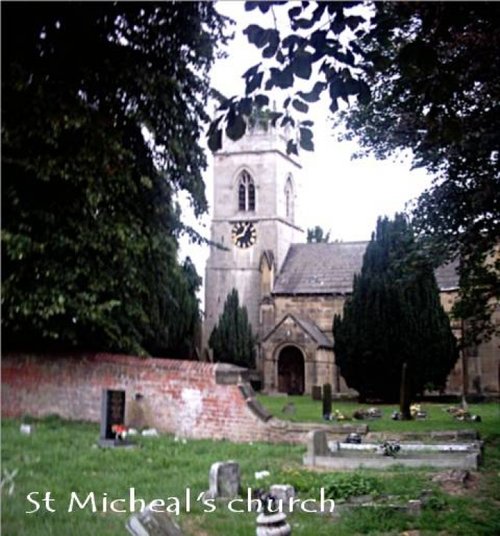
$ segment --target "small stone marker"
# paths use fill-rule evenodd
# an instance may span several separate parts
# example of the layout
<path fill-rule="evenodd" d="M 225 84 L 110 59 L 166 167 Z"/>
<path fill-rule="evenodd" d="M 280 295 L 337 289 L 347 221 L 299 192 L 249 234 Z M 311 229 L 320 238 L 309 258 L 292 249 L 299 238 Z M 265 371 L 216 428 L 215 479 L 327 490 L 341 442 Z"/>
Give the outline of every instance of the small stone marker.
<path fill-rule="evenodd" d="M 293 486 L 289 485 L 282 485 L 276 484 L 271 486 L 270 485 L 269 493 L 275 500 L 280 507 L 280 511 L 285 512 L 289 512 L 290 508 L 290 499 L 295 498 L 295 490 Z"/>
<path fill-rule="evenodd" d="M 238 463 L 233 461 L 228 461 L 224 462 L 216 462 L 211 466 L 209 474 L 209 490 L 205 492 L 205 498 L 232 498 L 237 496 L 240 492 L 241 486 L 240 467 Z"/>
<path fill-rule="evenodd" d="M 163 511 L 160 512 L 152 510 L 150 504 L 141 512 L 134 515 L 127 521 L 126 526 L 129 533 L 134 536 L 184 536 L 180 528 L 175 521 L 171 519 L 167 512 Z"/>
<path fill-rule="evenodd" d="M 286 415 L 295 415 L 296 411 L 296 410 L 295 406 L 293 402 L 291 402 L 287 404 L 282 408 L 282 413 Z"/>
<path fill-rule="evenodd" d="M 313 460 L 317 456 L 328 456 L 330 452 L 327 441 L 327 436 L 325 431 L 318 430 L 314 430 L 308 433 L 307 450 L 307 456 Z"/>
<path fill-rule="evenodd" d="M 150 428 L 142 431 L 141 435 L 147 437 L 159 437 L 158 431 L 154 428 Z"/>
<path fill-rule="evenodd" d="M 408 514 L 416 516 L 420 515 L 422 510 L 422 502 L 419 498 L 414 500 L 409 500 L 407 506 L 407 510 Z"/>
<path fill-rule="evenodd" d="M 20 425 L 20 433 L 26 435 L 31 435 L 33 431 L 33 426 L 30 424 L 24 424 L 24 423 Z"/>
<path fill-rule="evenodd" d="M 112 429 L 113 425 L 123 425 L 125 418 L 125 391 L 121 390 L 113 390 L 103 389 L 101 403 L 101 420 L 99 444 L 102 446 L 116 446 L 120 443 Z"/>

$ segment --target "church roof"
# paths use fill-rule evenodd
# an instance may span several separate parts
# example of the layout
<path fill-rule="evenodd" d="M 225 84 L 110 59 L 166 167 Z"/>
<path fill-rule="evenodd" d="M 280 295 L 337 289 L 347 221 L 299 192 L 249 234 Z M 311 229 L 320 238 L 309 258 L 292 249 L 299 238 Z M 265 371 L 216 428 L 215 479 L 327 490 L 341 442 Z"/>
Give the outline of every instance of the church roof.
<path fill-rule="evenodd" d="M 262 342 L 266 340 L 290 319 L 302 328 L 302 330 L 309 334 L 312 339 L 317 343 L 319 347 L 332 348 L 333 346 L 333 341 L 311 320 L 303 317 L 299 317 L 291 313 L 287 313 L 262 339 Z"/>
<path fill-rule="evenodd" d="M 273 294 L 344 294 L 352 292 L 353 276 L 361 271 L 363 258 L 368 242 L 336 242 L 334 243 L 318 243 L 294 244 L 290 246 L 287 255 L 275 282 Z M 458 288 L 458 279 L 455 262 L 438 268 L 435 273 L 438 285 L 441 290 L 450 290 Z"/>

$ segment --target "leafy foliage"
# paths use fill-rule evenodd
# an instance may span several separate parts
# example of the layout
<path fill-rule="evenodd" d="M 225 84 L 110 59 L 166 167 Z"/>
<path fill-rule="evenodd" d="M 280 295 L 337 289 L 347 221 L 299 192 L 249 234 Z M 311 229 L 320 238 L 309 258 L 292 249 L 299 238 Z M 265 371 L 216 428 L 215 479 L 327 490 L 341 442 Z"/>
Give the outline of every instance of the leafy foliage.
<path fill-rule="evenodd" d="M 256 24 L 249 25 L 244 31 L 250 43 L 261 49 L 263 61 L 249 68 L 243 75 L 246 86 L 245 97 L 240 99 L 234 97 L 225 101 L 220 108 L 221 113 L 214 123 L 210 132 L 211 149 L 219 149 L 222 129 L 231 140 L 244 135 L 251 107 L 261 107 L 266 92 L 275 89 L 289 90 L 296 84 L 302 82 L 301 86 L 284 97 L 281 110 L 274 112 L 271 121 L 272 126 L 295 127 L 299 135 L 297 142 L 291 139 L 287 149 L 289 153 L 297 153 L 297 143 L 305 150 L 313 150 L 314 146 L 311 121 L 296 114 L 307 114 L 310 104 L 319 101 L 323 94 L 331 98 L 330 111 L 338 111 L 338 98 L 348 104 L 352 96 L 366 103 L 370 98 L 370 90 L 357 68 L 359 47 L 353 40 L 340 42 L 339 37 L 344 31 L 358 32 L 366 21 L 356 8 L 362 2 L 304 2 L 300 4 L 277 1 L 263 2 L 246 2 L 245 6 L 248 11 L 257 10 L 266 13 L 276 8 L 287 9 L 291 32 L 283 36 L 278 28 L 263 28 Z M 315 81 L 304 86 L 304 81 L 309 82 L 313 76 Z"/>
<path fill-rule="evenodd" d="M 302 496 L 319 498 L 321 488 L 323 488 L 325 498 L 337 500 L 347 499 L 358 496 L 379 493 L 382 487 L 379 479 L 357 472 L 347 474 L 337 473 L 331 473 L 319 474 L 316 472 L 301 470 L 284 470 L 281 476 L 282 481 L 293 486 L 298 493 Z"/>
<path fill-rule="evenodd" d="M 440 303 L 439 292 L 432 269 L 420 252 L 404 215 L 396 215 L 394 221 L 379 218 L 376 231 L 366 250 L 361 273 L 355 276 L 352 296 L 345 304 L 343 317 L 335 316 L 333 329 L 336 359 L 342 374 L 348 385 L 358 391 L 362 399 L 375 398 L 387 401 L 398 400 L 403 363 L 407 363 L 407 386 L 409 399 L 422 392 L 429 381 L 438 387 L 444 386 L 448 375 L 458 357 L 456 342 L 451 330 L 449 320 Z"/>
<path fill-rule="evenodd" d="M 239 298 L 237 290 L 233 289 L 228 295 L 224 305 L 223 313 L 220 317 L 209 338 L 209 346 L 213 351 L 215 362 L 221 362 L 230 363 L 241 366 L 251 368 L 255 367 L 255 346 L 256 340 L 252 332 L 252 328 L 249 322 L 246 307 L 240 307 L 239 302 Z"/>
<path fill-rule="evenodd" d="M 500 5 L 483 2 L 447 3 L 394 3 L 378 2 L 376 6 L 373 28 L 360 42 L 367 58 L 363 70 L 373 98 L 366 105 L 352 108 L 341 115 L 347 129 L 346 138 L 357 140 L 365 151 L 383 158 L 409 148 L 413 151 L 413 167 L 423 167 L 435 175 L 435 180 L 430 189 L 422 194 L 414 208 L 414 223 L 418 231 L 430 238 L 428 248 L 436 263 L 458 256 L 461 260 L 461 298 L 454 312 L 457 317 L 468 320 L 467 344 L 477 342 L 478 336 L 493 331 L 489 316 L 500 296 L 500 260 L 498 256 L 491 262 L 492 250 L 500 239 L 500 173 L 498 156 L 500 125 L 498 90 L 500 82 L 500 40 L 497 21 L 500 16 Z"/>
<path fill-rule="evenodd" d="M 306 118 L 311 106 L 325 96 L 332 114 L 342 110 L 336 121 L 346 128 L 340 139 L 356 139 L 362 147 L 357 156 L 373 154 L 382 159 L 411 149 L 414 167 L 423 167 L 435 176 L 434 184 L 420 196 L 412 215 L 416 230 L 428 238 L 428 253 L 435 266 L 453 258 L 460 258 L 460 299 L 454 311 L 456 317 L 466 320 L 467 330 L 464 345 L 476 343 L 493 332 L 491 314 L 500 298 L 500 257 L 491 252 L 500 242 L 500 197 L 499 148 L 500 118 L 498 98 L 500 83 L 500 36 L 498 29 L 500 4 L 487 2 L 370 2 L 360 9 L 360 2 L 247 2 L 246 9 L 272 14 L 276 25 L 279 12 L 285 12 L 291 30 L 284 35 L 280 28 L 265 29 L 253 24 L 246 29 L 248 40 L 262 50 L 262 61 L 245 72 L 246 94 L 242 99 L 233 98 L 225 103 L 213 132 L 230 129 L 236 117 L 244 123 L 247 108 L 275 87 L 287 92 L 274 114 L 272 124 L 294 128 L 300 132 L 298 139 L 289 139 L 287 150 L 296 154 L 299 145 L 304 150 L 313 150 L 312 122 Z"/>
<path fill-rule="evenodd" d="M 313 228 L 307 228 L 307 243 L 325 243 L 329 242 L 330 236 L 330 232 L 325 232 L 320 226 L 316 226 Z"/>
<path fill-rule="evenodd" d="M 73 349 L 121 351 L 143 354 L 166 352 L 183 344 L 192 335 L 196 285 L 192 265 L 179 266 L 177 259 L 177 236 L 181 228 L 180 211 L 173 200 L 177 190 L 188 191 L 197 215 L 207 208 L 201 172 L 207 165 L 199 142 L 209 89 L 208 74 L 219 41 L 224 41 L 223 20 L 208 3 L 132 4 L 31 4 L 28 10 L 16 3 L 3 6 L 2 129 L 3 220 L 2 231 L 4 345 L 8 349 Z"/>

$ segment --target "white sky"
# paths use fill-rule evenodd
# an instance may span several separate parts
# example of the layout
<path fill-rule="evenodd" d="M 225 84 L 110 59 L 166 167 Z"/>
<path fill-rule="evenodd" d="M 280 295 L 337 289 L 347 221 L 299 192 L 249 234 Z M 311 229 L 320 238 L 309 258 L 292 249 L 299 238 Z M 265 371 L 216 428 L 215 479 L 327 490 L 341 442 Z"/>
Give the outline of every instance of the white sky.
<path fill-rule="evenodd" d="M 346 241 L 369 240 L 379 215 L 393 216 L 395 212 L 404 210 L 406 202 L 418 196 L 431 182 L 431 178 L 422 170 L 410 170 L 410 162 L 378 161 L 372 157 L 359 160 L 350 160 L 357 145 L 347 142 L 337 143 L 328 120 L 328 109 L 320 105 L 316 110 L 312 104 L 310 111 L 315 124 L 314 129 L 315 152 L 301 152 L 301 162 L 303 166 L 302 186 L 298 203 L 301 208 L 302 221 L 297 222 L 305 229 L 319 225 L 326 231 L 330 231 L 330 241 L 337 239 Z M 236 20 L 235 38 L 228 47 L 228 58 L 217 61 L 212 72 L 212 85 L 226 96 L 243 95 L 244 85 L 241 75 L 250 67 L 260 61 L 259 51 L 252 45 L 248 44 L 246 37 L 241 32 L 248 24 L 261 22 L 269 27 L 269 19 L 263 19 L 256 10 L 245 14 L 243 1 L 218 2 L 218 10 Z M 185 238 L 181 242 L 181 257 L 189 255 L 195 263 L 198 273 L 204 278 L 205 265 L 208 254 L 208 246 L 192 245 Z M 209 237 L 211 212 L 198 223 L 191 216 L 185 219 L 207 237 Z M 209 204 L 213 205 L 213 170 L 211 164 L 205 175 L 206 193 Z M 189 210 L 184 209 L 184 214 L 188 217 Z M 199 295 L 203 301 L 203 292 Z"/>

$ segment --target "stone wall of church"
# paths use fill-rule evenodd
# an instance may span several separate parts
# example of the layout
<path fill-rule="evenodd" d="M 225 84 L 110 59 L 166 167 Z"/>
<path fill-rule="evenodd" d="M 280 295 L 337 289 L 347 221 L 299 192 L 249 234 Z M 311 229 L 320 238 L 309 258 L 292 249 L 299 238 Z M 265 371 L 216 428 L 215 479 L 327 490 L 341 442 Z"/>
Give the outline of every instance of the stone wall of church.
<path fill-rule="evenodd" d="M 287 314 L 292 314 L 300 318 L 308 318 L 315 322 L 328 337 L 332 339 L 332 323 L 334 314 L 342 314 L 345 298 L 341 296 L 307 296 L 303 295 L 289 296 L 278 296 L 274 296 L 275 320 L 276 324 Z M 490 339 L 467 352 L 467 367 L 466 380 L 468 392 L 478 394 L 500 393 L 500 338 L 497 334 Z M 332 373 L 328 368 L 324 368 L 318 363 L 308 385 L 327 383 L 325 377 L 330 381 L 333 375 L 334 392 L 349 392 L 344 380 L 339 374 Z M 450 374 L 447 383 L 447 392 L 451 394 L 461 394 L 463 387 L 463 361 L 461 357 Z M 450 312 L 457 298 L 457 291 L 443 291 L 440 295 L 441 303 L 446 312 Z M 461 338 L 461 326 L 460 322 L 452 320 L 451 325 L 457 339 Z M 494 314 L 494 322 L 498 328 L 500 324 L 500 311 L 498 307 Z"/>
<path fill-rule="evenodd" d="M 465 356 L 461 355 L 450 375 L 447 384 L 447 393 L 462 393 L 464 385 L 464 359 L 466 363 L 465 381 L 467 392 L 472 394 L 488 394 L 500 392 L 500 339 L 498 332 L 500 325 L 500 310 L 498 306 L 493 313 L 493 323 L 497 328 L 497 333 L 488 340 L 475 347 L 465 351 Z M 442 306 L 449 315 L 452 308 L 458 297 L 458 291 L 443 291 L 440 295 Z M 451 325 L 455 335 L 459 340 L 462 335 L 462 326 L 460 321 L 452 320 Z"/>
<path fill-rule="evenodd" d="M 271 128 L 267 130 L 257 128 L 236 142 L 225 139 L 221 150 L 214 154 L 214 191 L 211 239 L 225 249 L 212 246 L 206 268 L 205 281 L 205 314 L 203 344 L 207 346 L 209 336 L 221 313 L 228 293 L 234 288 L 238 290 L 240 302 L 246 306 L 250 320 L 255 332 L 259 331 L 259 304 L 261 300 L 259 262 L 264 251 L 271 250 L 278 270 L 281 266 L 291 243 L 303 240 L 301 229 L 296 225 L 297 219 L 288 218 L 284 200 L 287 179 L 292 176 L 294 188 L 298 188 L 300 168 L 299 163 L 285 154 L 286 142 L 277 130 Z M 252 223 L 256 230 L 256 243 L 248 248 L 238 248 L 233 243 L 231 234 L 234 223 L 243 221 Z M 255 210 L 240 210 L 238 187 L 242 171 L 249 174 L 255 184 Z M 292 197 L 296 204 L 297 196 L 295 191 Z M 294 215 L 299 210 L 295 206 Z"/>
<path fill-rule="evenodd" d="M 286 296 L 276 295 L 275 299 L 276 323 L 287 314 L 292 314 L 298 317 L 308 318 L 314 321 L 321 330 L 332 340 L 332 334 L 333 318 L 335 314 L 342 314 L 345 299 L 343 296 L 331 295 L 304 295 Z"/>

